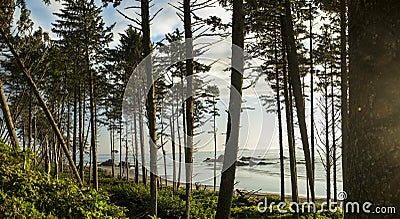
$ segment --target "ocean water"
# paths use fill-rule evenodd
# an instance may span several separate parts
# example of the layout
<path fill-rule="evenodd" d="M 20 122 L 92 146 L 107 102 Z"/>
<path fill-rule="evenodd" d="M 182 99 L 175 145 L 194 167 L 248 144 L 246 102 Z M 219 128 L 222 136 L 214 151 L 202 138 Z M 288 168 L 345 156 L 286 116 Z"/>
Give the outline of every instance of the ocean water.
<path fill-rule="evenodd" d="M 279 149 L 270 149 L 267 151 L 260 151 L 244 150 L 239 152 L 239 158 L 244 157 L 252 157 L 256 160 L 262 159 L 262 161 L 268 165 L 237 166 L 236 171 L 235 188 L 250 191 L 256 191 L 280 194 L 280 176 Z M 193 183 L 199 183 L 213 188 L 214 162 L 204 162 L 208 158 L 214 159 L 214 151 L 205 152 L 200 151 L 194 153 L 193 166 Z M 320 160 L 316 152 L 315 173 L 315 193 L 317 197 L 322 197 L 326 196 L 326 171 L 323 164 Z M 297 150 L 296 153 L 299 195 L 306 196 L 306 171 L 304 158 L 302 150 Z M 291 195 L 290 170 L 287 150 L 284 153 L 285 158 L 284 162 L 285 176 L 285 194 Z M 167 173 L 167 178 L 172 181 L 173 175 L 173 165 L 172 154 L 166 153 Z M 163 154 L 159 152 L 158 157 L 158 174 L 161 178 L 165 178 Z M 342 191 L 342 171 L 340 159 L 337 163 L 337 180 L 338 192 Z M 222 163 L 218 161 L 216 166 L 217 172 L 217 187 L 219 186 L 220 180 L 220 175 L 222 168 Z M 111 154 L 98 154 L 98 164 L 111 158 Z M 181 173 L 181 182 L 185 181 L 185 166 L 183 162 Z M 130 163 L 134 164 L 134 157 L 130 153 L 128 157 Z M 149 157 L 147 154 L 145 167 L 149 170 Z M 333 170 L 331 174 L 332 189 L 331 193 L 333 196 Z M 116 163 L 118 166 L 119 160 L 119 154 L 115 154 Z M 178 161 L 180 155 L 176 154 L 176 163 Z M 122 154 L 122 160 L 125 161 L 125 154 Z M 176 164 L 176 170 L 178 175 L 178 162 Z M 224 152 L 218 151 L 217 157 Z M 182 154 L 182 161 L 184 161 L 184 154 Z M 88 161 L 88 156 L 84 159 Z M 139 162 L 141 166 L 140 155 Z"/>

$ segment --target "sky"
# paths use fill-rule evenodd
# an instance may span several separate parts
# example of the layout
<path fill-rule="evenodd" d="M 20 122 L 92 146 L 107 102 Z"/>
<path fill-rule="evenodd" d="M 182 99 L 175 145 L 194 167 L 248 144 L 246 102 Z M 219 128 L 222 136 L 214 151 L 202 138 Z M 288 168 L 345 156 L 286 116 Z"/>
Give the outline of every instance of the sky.
<path fill-rule="evenodd" d="M 243 97 L 245 106 L 255 109 L 253 110 L 244 110 L 241 115 L 240 148 L 265 150 L 269 148 L 278 148 L 277 116 L 274 114 L 267 113 L 260 98 L 261 96 L 272 95 L 272 91 L 268 83 L 264 79 L 266 78 L 260 78 L 256 86 L 250 88 L 244 91 Z M 227 116 L 225 110 L 228 110 L 229 100 L 229 87 L 230 81 L 228 72 L 222 71 L 227 67 L 230 62 L 229 56 L 231 52 L 230 37 L 226 40 L 213 46 L 203 55 L 203 59 L 197 59 L 202 61 L 206 64 L 216 60 L 220 61 L 212 67 L 208 75 L 209 79 L 214 79 L 212 83 L 219 87 L 221 94 L 218 104 L 221 116 L 217 118 L 218 134 L 218 150 L 223 150 L 224 148 Z M 153 0 L 154 5 L 150 11 L 152 15 L 162 8 L 163 9 L 154 19 L 151 26 L 151 36 L 153 43 L 163 39 L 165 34 L 173 31 L 177 28 L 182 31 L 183 23 L 176 14 L 177 10 L 169 4 L 178 5 L 178 0 Z M 41 27 L 48 32 L 53 39 L 58 38 L 51 32 L 52 24 L 57 17 L 53 13 L 59 11 L 62 6 L 59 2 L 53 1 L 51 5 L 47 6 L 39 0 L 27 0 L 28 7 L 31 11 L 31 18 L 35 24 L 35 29 Z M 102 15 L 107 26 L 115 24 L 114 31 L 114 41 L 110 44 L 111 48 L 117 45 L 119 38 L 119 33 L 121 33 L 130 25 L 137 26 L 132 22 L 127 20 L 112 7 L 109 6 L 103 10 Z M 201 17 L 206 17 L 215 15 L 221 18 L 223 23 L 228 23 L 231 19 L 231 13 L 217 5 L 215 7 L 204 10 L 198 11 L 197 15 Z M 110 143 L 109 134 L 105 127 L 99 127 L 98 148 L 98 153 L 103 154 L 110 152 Z M 194 140 L 200 142 L 197 146 L 199 150 L 206 151 L 212 151 L 214 146 L 211 134 L 205 134 Z M 137 1 L 125 1 L 117 8 L 127 15 L 135 18 L 138 17 L 139 9 L 124 10 L 128 6 L 140 6 Z M 213 39 L 202 38 L 195 41 L 195 44 L 203 43 Z M 200 128 L 207 133 L 211 128 L 211 124 L 207 124 Z M 257 66 L 262 64 L 256 60 L 252 60 L 252 65 Z M 96 0 L 96 4 L 100 5 L 100 0 Z M 246 79 L 244 84 L 249 83 Z"/>

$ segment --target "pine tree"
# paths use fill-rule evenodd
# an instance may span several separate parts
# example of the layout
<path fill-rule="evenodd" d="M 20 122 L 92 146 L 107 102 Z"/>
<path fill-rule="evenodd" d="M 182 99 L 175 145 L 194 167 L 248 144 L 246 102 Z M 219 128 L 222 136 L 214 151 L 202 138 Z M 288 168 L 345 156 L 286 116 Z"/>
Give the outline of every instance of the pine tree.
<path fill-rule="evenodd" d="M 77 57 L 73 66 L 80 64 L 81 68 L 76 70 L 75 74 L 80 74 L 78 86 L 81 87 L 84 81 L 89 83 L 88 91 L 90 98 L 89 104 L 90 114 L 91 142 L 91 150 L 93 167 L 93 187 L 98 189 L 97 162 L 97 144 L 96 140 L 97 136 L 96 99 L 99 98 L 99 90 L 96 89 L 96 84 L 100 78 L 97 74 L 94 65 L 98 64 L 101 57 L 104 53 L 104 49 L 112 39 L 112 35 L 111 31 L 114 25 L 105 28 L 105 24 L 100 14 L 102 10 L 94 4 L 94 0 L 88 1 L 81 0 L 69 1 L 64 3 L 60 13 L 55 13 L 59 18 L 54 25 L 53 31 L 61 38 L 59 41 L 60 46 L 65 48 L 65 52 L 72 55 L 69 57 Z M 81 155 L 84 148 L 81 140 L 80 145 Z M 79 159 L 83 159 L 82 155 Z M 81 165 L 81 172 L 83 168 Z"/>

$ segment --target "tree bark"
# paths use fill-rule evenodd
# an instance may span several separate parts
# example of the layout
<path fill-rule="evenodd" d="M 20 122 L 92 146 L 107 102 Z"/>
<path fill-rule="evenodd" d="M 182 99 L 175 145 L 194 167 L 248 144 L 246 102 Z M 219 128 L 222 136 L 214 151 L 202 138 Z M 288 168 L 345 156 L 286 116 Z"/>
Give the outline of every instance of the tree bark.
<path fill-rule="evenodd" d="M 349 118 L 349 139 L 348 146 L 343 154 L 345 163 L 344 169 L 346 174 L 345 188 L 349 198 L 345 201 L 371 202 L 375 206 L 400 206 L 400 171 L 400 165 L 399 161 L 400 155 L 400 125 L 399 121 L 400 115 L 400 91 L 398 87 L 400 83 L 399 57 L 400 49 L 398 39 L 400 32 L 399 18 L 400 2 L 395 0 L 367 1 L 356 0 L 349 2 L 349 86 L 349 107 L 350 111 Z M 382 215 L 372 214 L 353 215 L 348 218 L 382 218 Z M 384 215 L 390 218 L 400 218 L 400 211 L 396 210 L 396 214 L 390 215 Z"/>
<path fill-rule="evenodd" d="M 325 60 L 324 67 L 324 108 L 325 128 L 325 152 L 326 182 L 326 200 L 329 205 L 331 198 L 331 164 L 330 155 L 331 149 L 330 151 L 329 134 L 329 119 L 328 92 L 328 85 L 329 87 L 328 81 L 327 64 Z"/>
<path fill-rule="evenodd" d="M 83 112 L 82 105 L 84 104 L 84 100 L 82 100 L 82 85 L 79 81 L 78 91 L 79 117 L 79 138 L 78 136 L 79 144 L 79 174 L 82 180 L 84 181 L 84 152 L 85 148 L 84 143 L 84 129 Z"/>
<path fill-rule="evenodd" d="M 175 120 L 174 103 L 174 99 L 172 100 L 171 109 L 171 116 L 169 121 L 171 134 L 171 147 L 172 151 L 173 169 L 173 181 L 172 179 L 173 185 L 173 191 L 175 191 L 176 181 L 176 153 L 175 134 L 175 126 L 174 122 Z"/>
<path fill-rule="evenodd" d="M 0 78 L 0 88 L 1 102 L 1 106 L 3 115 L 8 131 L 11 143 L 11 144 L 14 148 L 18 150 L 19 148 L 18 138 L 15 130 L 13 121 L 9 108 L 6 97 L 4 91 L 3 83 L 2 82 Z"/>
<path fill-rule="evenodd" d="M 291 84 L 293 87 L 293 92 L 295 99 L 295 103 L 297 111 L 297 116 L 299 124 L 300 131 L 304 154 L 306 162 L 306 170 L 311 193 L 312 201 L 315 202 L 314 178 L 313 174 L 312 165 L 309 146 L 307 130 L 305 119 L 305 108 L 302 90 L 301 85 L 299 69 L 298 56 L 296 49 L 296 45 L 294 35 L 293 23 L 291 11 L 291 0 L 284 0 L 285 11 L 285 15 L 282 22 L 284 31 L 284 41 L 286 48 L 288 61 L 290 80 Z"/>
<path fill-rule="evenodd" d="M 147 56 L 151 56 L 150 52 L 151 52 L 150 26 L 149 5 L 149 0 L 141 0 L 141 28 L 143 35 L 142 40 L 144 56 L 146 61 L 145 65 L 145 69 L 147 80 L 147 87 L 149 91 L 147 94 L 147 107 L 146 105 L 148 120 L 148 126 L 150 138 L 149 140 L 150 150 L 150 209 L 149 213 L 153 216 L 157 216 L 157 192 L 158 194 L 157 181 L 158 176 L 157 169 L 157 152 L 158 148 L 156 140 L 157 140 L 156 131 L 156 107 L 154 101 L 154 83 L 152 71 L 152 66 L 151 59 Z"/>
<path fill-rule="evenodd" d="M 284 161 L 284 156 L 283 141 L 282 120 L 281 104 L 280 91 L 279 69 L 278 58 L 277 37 L 277 36 L 276 32 L 274 32 L 274 57 L 275 61 L 276 87 L 276 99 L 277 105 L 278 125 L 279 135 L 280 165 L 280 169 L 281 183 L 280 181 L 281 189 L 281 198 L 280 196 L 282 203 L 285 199 L 285 182 Z"/>
<path fill-rule="evenodd" d="M 74 116 L 73 121 L 73 135 L 72 155 L 73 160 L 76 166 L 76 164 L 77 158 L 76 160 L 77 152 L 77 122 L 78 118 L 77 111 L 78 106 L 77 105 L 77 94 L 75 89 L 74 93 L 74 97 L 73 112 Z"/>
<path fill-rule="evenodd" d="M 139 124 L 140 142 L 141 154 L 142 172 L 142 180 L 143 184 L 147 185 L 146 161 L 144 145 L 144 131 L 143 116 L 142 107 L 140 104 L 139 109 Z"/>
<path fill-rule="evenodd" d="M 139 164 L 138 157 L 139 155 L 138 150 L 139 150 L 138 146 L 137 125 L 137 112 L 135 112 L 134 115 L 134 122 L 133 120 L 134 126 L 134 132 L 135 150 L 135 183 L 138 184 L 139 182 Z"/>
<path fill-rule="evenodd" d="M 284 89 L 286 116 L 287 133 L 288 139 L 289 153 L 290 167 L 291 177 L 292 197 L 292 201 L 294 202 L 298 202 L 298 193 L 297 172 L 296 163 L 295 146 L 295 142 L 293 130 L 293 118 L 292 97 L 289 86 L 288 87 L 289 82 L 286 69 L 286 64 L 285 64 L 283 73 L 284 75 Z M 296 213 L 295 218 L 299 217 Z"/>
<path fill-rule="evenodd" d="M 310 29 L 310 121 L 311 131 L 310 129 L 311 150 L 312 170 L 314 178 L 313 179 L 314 185 L 315 183 L 315 145 L 314 118 L 314 63 L 313 52 L 314 54 L 313 47 L 313 20 L 312 7 L 313 5 L 311 1 L 309 8 L 310 12 L 310 25 L 309 23 Z"/>
<path fill-rule="evenodd" d="M 186 190 L 185 201 L 186 205 L 184 218 L 189 219 L 190 217 L 190 206 L 191 192 L 193 169 L 193 140 L 194 118 L 194 108 L 193 85 L 193 47 L 192 26 L 191 19 L 192 13 L 190 4 L 190 0 L 183 0 L 184 16 L 184 28 L 186 44 L 185 43 L 186 55 L 186 77 L 187 81 L 186 94 L 186 129 L 187 145 L 185 145 L 185 152 L 186 186 Z"/>
<path fill-rule="evenodd" d="M 61 144 L 63 150 L 65 154 L 68 159 L 70 167 L 75 176 L 76 179 L 81 186 L 83 186 L 83 183 L 81 179 L 74 163 L 65 142 L 64 138 L 57 125 L 50 111 L 40 93 L 28 70 L 16 51 L 14 47 L 11 43 L 9 38 L 2 28 L 0 28 L 0 32 L 6 42 L 10 51 L 16 59 L 17 63 L 21 68 L 28 83 L 35 95 L 46 116 L 47 120 L 48 120 Z"/>
<path fill-rule="evenodd" d="M 349 144 L 348 136 L 349 132 L 348 121 L 348 83 L 347 60 L 347 18 L 346 14 L 347 12 L 346 8 L 347 4 L 346 5 L 346 0 L 340 0 L 340 55 L 341 77 L 341 116 L 342 148 L 341 147 L 342 154 L 342 167 L 348 166 L 347 157 L 346 155 L 348 150 Z M 346 186 L 349 185 L 348 179 L 351 179 L 347 172 L 347 168 L 342 168 L 343 188 L 344 191 L 348 191 L 347 190 Z"/>
<path fill-rule="evenodd" d="M 243 54 L 244 44 L 244 15 L 243 0 L 238 0 L 233 2 L 233 12 L 232 35 L 232 62 L 231 85 L 229 107 L 227 138 L 224 156 L 223 170 L 221 178 L 220 188 L 216 215 L 216 219 L 225 219 L 230 217 L 234 184 L 238 149 L 239 137 L 240 116 L 242 101 L 242 90 L 243 78 L 244 58 Z"/>

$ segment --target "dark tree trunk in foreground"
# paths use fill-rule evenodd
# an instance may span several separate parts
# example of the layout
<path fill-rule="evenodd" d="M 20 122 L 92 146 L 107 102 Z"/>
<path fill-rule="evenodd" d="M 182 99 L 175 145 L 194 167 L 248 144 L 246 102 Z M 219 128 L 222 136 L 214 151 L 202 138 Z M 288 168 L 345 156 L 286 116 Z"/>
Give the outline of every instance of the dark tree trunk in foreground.
<path fill-rule="evenodd" d="M 306 164 L 306 170 L 312 199 L 313 203 L 315 201 L 314 184 L 314 179 L 311 160 L 308 138 L 307 129 L 305 119 L 305 108 L 300 78 L 298 56 L 296 49 L 296 44 L 294 36 L 293 22 L 291 12 L 291 0 L 284 0 L 285 11 L 285 15 L 283 21 L 284 37 L 284 41 L 286 48 L 287 52 L 288 64 L 289 68 L 290 82 L 293 87 L 293 92 L 297 111 L 297 115 L 301 137 L 303 148 Z"/>
<path fill-rule="evenodd" d="M 187 129 L 186 135 L 187 139 L 187 143 L 185 146 L 185 158 L 186 176 L 186 180 L 185 189 L 186 187 L 185 201 L 186 205 L 184 218 L 189 219 L 190 217 L 190 202 L 192 179 L 193 147 L 193 140 L 194 118 L 194 109 L 193 86 L 193 49 L 191 15 L 190 0 L 184 0 L 183 6 L 184 8 L 184 24 L 186 44 L 186 73 L 187 81 L 186 98 L 187 96 L 186 105 L 186 125 Z"/>
<path fill-rule="evenodd" d="M 244 63 L 243 51 L 244 45 L 244 17 L 243 0 L 233 1 L 232 45 L 232 62 L 231 85 L 229 107 L 227 138 L 224 156 L 223 170 L 222 171 L 219 195 L 216 215 L 216 219 L 226 219 L 230 217 L 232 200 L 234 185 L 238 149 L 239 137 L 240 116 L 242 100 L 243 69 Z"/>
<path fill-rule="evenodd" d="M 2 112 L 8 131 L 11 144 L 15 149 L 18 149 L 19 146 L 18 141 L 18 137 L 17 137 L 12 118 L 4 91 L 3 85 L 1 79 L 0 82 L 0 88 L 1 102 L 1 106 Z"/>
<path fill-rule="evenodd" d="M 343 167 L 347 166 L 346 156 L 347 152 L 347 149 L 349 145 L 348 138 L 348 115 L 348 83 L 347 60 L 347 31 L 346 33 L 347 28 L 346 5 L 346 0 L 340 0 L 340 50 L 341 82 L 341 120 L 342 142 L 342 165 Z M 343 187 L 344 191 L 348 191 L 346 187 L 348 184 L 347 180 L 349 179 L 346 167 L 342 169 Z"/>
<path fill-rule="evenodd" d="M 142 40 L 144 55 L 146 61 L 145 66 L 145 70 L 147 78 L 147 87 L 148 89 L 146 105 L 148 120 L 148 125 L 150 140 L 149 138 L 150 152 L 150 196 L 151 194 L 150 203 L 149 214 L 153 216 L 157 216 L 157 177 L 157 152 L 158 148 L 156 140 L 156 109 L 154 101 L 154 83 L 152 71 L 152 65 L 151 61 L 147 56 L 151 55 L 150 25 L 149 8 L 149 0 L 141 0 L 141 21 L 143 36 Z"/>
<path fill-rule="evenodd" d="M 399 87 L 400 81 L 400 46 L 398 42 L 400 34 L 400 2 L 396 0 L 364 1 L 356 0 L 349 3 L 349 56 L 350 60 L 349 71 L 349 107 L 350 111 L 349 118 L 349 144 L 343 156 L 346 162 L 345 169 L 347 179 L 344 186 L 349 197 L 346 201 L 371 202 L 375 206 L 396 206 L 396 216 L 393 215 L 389 218 L 399 218 L 400 194 L 400 125 L 399 121 L 400 115 L 400 91 Z M 369 214 L 367 218 L 382 218 L 382 215 Z"/>

